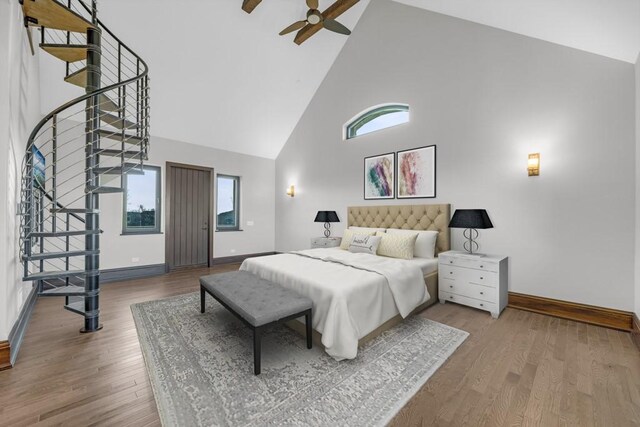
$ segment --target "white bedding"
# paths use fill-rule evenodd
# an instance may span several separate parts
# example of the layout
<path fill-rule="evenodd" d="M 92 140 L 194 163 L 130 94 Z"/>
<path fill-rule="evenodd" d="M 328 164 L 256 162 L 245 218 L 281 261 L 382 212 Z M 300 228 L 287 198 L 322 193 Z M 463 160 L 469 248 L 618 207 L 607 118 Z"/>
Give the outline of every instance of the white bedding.
<path fill-rule="evenodd" d="M 416 307 L 430 299 L 424 283 L 424 274 L 418 264 L 414 262 L 332 249 L 314 249 L 301 252 L 246 259 L 240 268 L 309 297 L 313 302 L 313 327 L 322 334 L 322 342 L 328 354 L 338 360 L 356 358 L 358 340 L 373 331 L 385 322 L 398 314 L 407 315 Z"/>
<path fill-rule="evenodd" d="M 432 273 L 437 272 L 438 268 L 438 258 L 414 258 L 410 260 L 405 260 L 405 262 L 416 265 L 421 269 L 424 276 L 428 275 Z"/>

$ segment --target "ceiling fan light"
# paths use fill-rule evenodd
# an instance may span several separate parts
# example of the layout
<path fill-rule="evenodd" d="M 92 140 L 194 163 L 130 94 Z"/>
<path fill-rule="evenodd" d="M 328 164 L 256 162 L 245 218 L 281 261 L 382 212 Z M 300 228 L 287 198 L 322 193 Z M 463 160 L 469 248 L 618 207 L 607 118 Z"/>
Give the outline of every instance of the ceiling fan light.
<path fill-rule="evenodd" d="M 318 24 L 323 21 L 322 20 L 322 16 L 316 11 L 310 11 L 312 12 L 308 14 L 307 21 L 310 25 L 314 25 Z"/>

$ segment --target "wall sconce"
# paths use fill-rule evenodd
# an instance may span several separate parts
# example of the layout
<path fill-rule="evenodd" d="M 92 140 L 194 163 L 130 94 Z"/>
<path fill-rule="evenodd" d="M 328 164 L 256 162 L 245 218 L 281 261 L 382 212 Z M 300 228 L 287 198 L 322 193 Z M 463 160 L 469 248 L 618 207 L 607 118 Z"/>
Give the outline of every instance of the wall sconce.
<path fill-rule="evenodd" d="M 295 196 L 295 189 L 294 185 L 290 185 L 287 190 L 286 193 L 288 196 L 293 197 Z"/>
<path fill-rule="evenodd" d="M 540 154 L 538 153 L 533 153 L 528 155 L 528 175 L 531 176 L 539 176 L 540 170 Z"/>

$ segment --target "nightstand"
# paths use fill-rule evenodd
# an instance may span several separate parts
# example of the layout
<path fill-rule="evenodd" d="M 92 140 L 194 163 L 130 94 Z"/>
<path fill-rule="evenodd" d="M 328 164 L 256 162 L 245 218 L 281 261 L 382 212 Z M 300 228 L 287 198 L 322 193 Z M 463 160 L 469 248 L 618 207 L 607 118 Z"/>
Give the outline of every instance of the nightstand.
<path fill-rule="evenodd" d="M 311 239 L 311 249 L 320 248 L 326 248 L 339 247 L 342 239 L 339 237 L 316 237 Z"/>
<path fill-rule="evenodd" d="M 454 302 L 490 312 L 493 318 L 497 318 L 508 303 L 508 257 L 492 255 L 471 256 L 465 252 L 455 251 L 439 253 L 438 279 L 439 289 L 439 299 L 441 303 Z"/>

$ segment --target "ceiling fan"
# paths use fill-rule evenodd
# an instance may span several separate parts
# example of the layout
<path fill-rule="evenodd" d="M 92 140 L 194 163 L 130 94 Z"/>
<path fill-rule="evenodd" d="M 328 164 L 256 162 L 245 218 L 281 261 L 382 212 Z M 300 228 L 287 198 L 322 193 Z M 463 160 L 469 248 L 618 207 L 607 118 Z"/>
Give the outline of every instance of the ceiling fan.
<path fill-rule="evenodd" d="M 294 23 L 282 30 L 279 34 L 282 36 L 301 29 L 307 25 L 320 25 L 324 28 L 333 32 L 346 35 L 350 35 L 351 31 L 342 24 L 331 18 L 327 18 L 318 10 L 319 4 L 319 0 L 306 0 L 306 3 L 309 8 L 306 19 Z"/>

